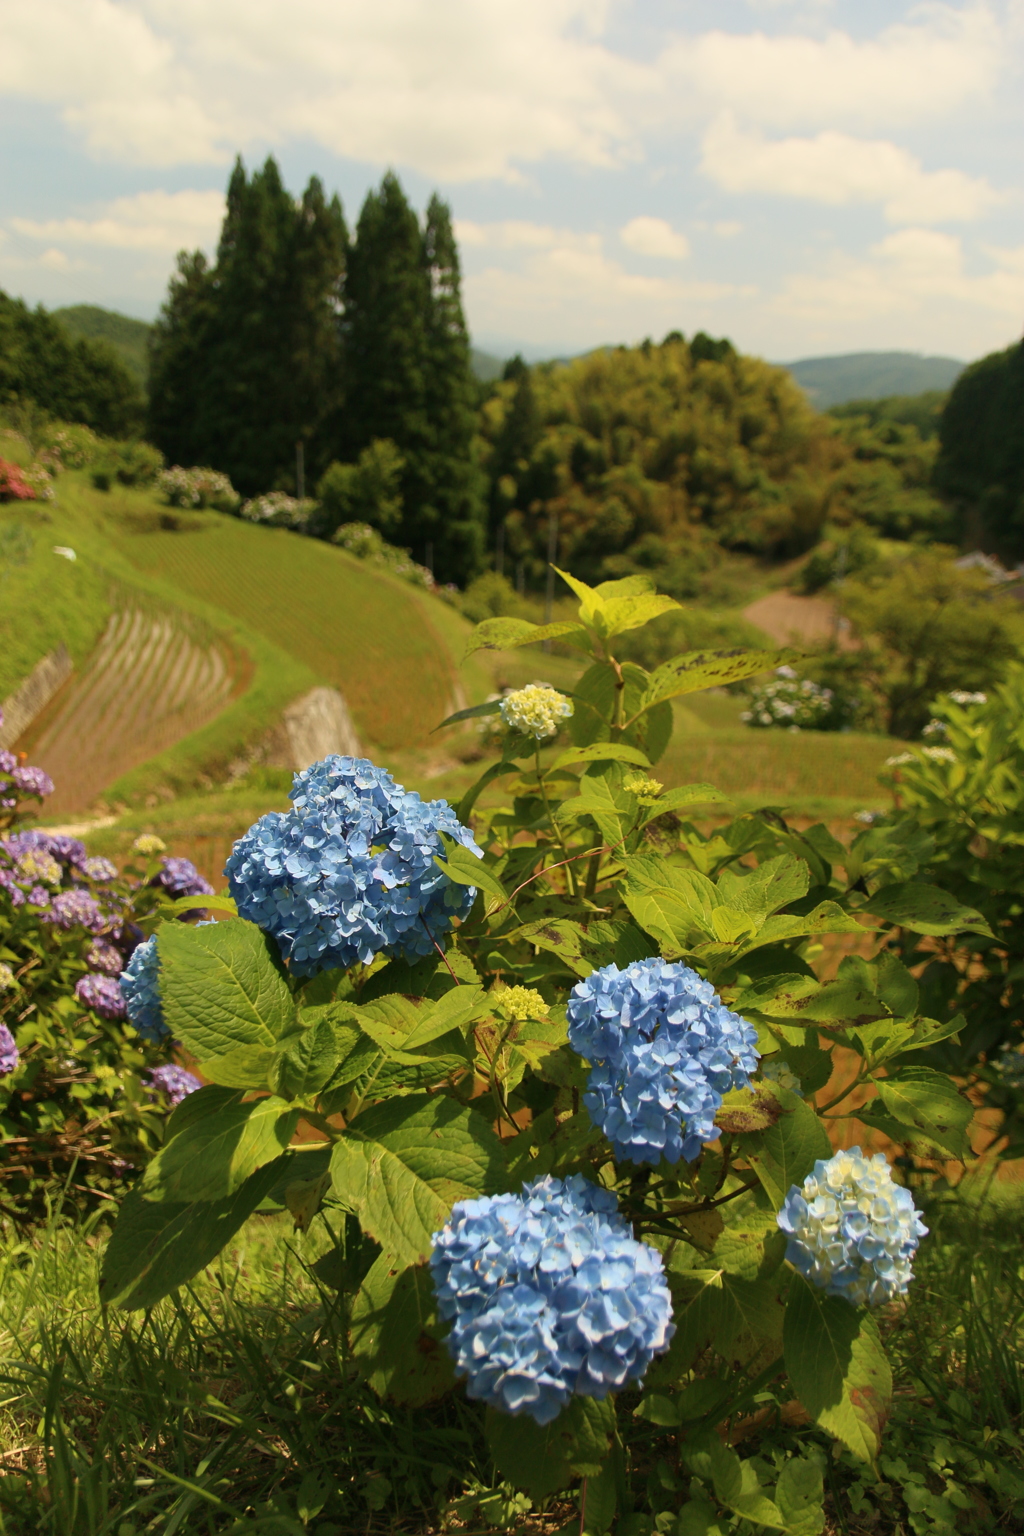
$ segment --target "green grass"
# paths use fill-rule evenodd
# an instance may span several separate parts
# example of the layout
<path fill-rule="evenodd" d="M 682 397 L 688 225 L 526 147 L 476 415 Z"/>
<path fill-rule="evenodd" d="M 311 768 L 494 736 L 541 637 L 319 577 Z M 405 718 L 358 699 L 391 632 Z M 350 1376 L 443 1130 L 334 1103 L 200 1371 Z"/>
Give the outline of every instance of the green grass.
<path fill-rule="evenodd" d="M 295 1237 L 284 1217 L 254 1218 L 213 1267 L 147 1314 L 100 1313 L 95 1283 L 104 1236 L 95 1221 L 75 1231 L 54 1221 L 27 1237 L 5 1230 L 0 1256 L 0 1536 L 131 1536 L 229 1532 L 288 1536 L 437 1531 L 443 1506 L 468 1486 L 487 1489 L 496 1481 L 481 1440 L 479 1411 L 459 1396 L 419 1411 L 385 1405 L 357 1378 L 332 1294 L 319 1287 L 307 1267 L 324 1246 L 324 1236 Z M 926 1215 L 933 1234 L 922 1245 L 908 1302 L 882 1316 L 894 1367 L 895 1396 L 877 1476 L 842 1453 L 829 1457 L 829 1536 L 935 1536 L 1012 1531 L 1024 1499 L 1024 1182 L 997 1187 L 997 1199 L 950 1193 L 932 1198 Z M 682 1496 L 671 1433 L 626 1417 L 638 1508 L 673 1509 Z M 775 1425 L 770 1390 L 757 1429 L 742 1441 L 742 1453 L 769 1456 L 824 1437 Z M 565 1500 L 544 1519 L 512 1518 L 517 1531 L 553 1531 L 572 1511 Z M 468 1529 L 487 1529 L 478 1512 Z"/>

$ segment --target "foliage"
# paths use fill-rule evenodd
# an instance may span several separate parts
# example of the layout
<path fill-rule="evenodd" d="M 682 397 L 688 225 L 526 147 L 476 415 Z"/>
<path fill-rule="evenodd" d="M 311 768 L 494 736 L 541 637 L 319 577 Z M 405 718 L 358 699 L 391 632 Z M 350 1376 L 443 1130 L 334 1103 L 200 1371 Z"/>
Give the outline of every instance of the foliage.
<path fill-rule="evenodd" d="M 103 342 L 71 337 L 61 323 L 40 306 L 32 312 L 21 300 L 13 300 L 0 291 L 0 406 L 33 403 L 38 410 L 58 419 L 83 423 L 108 436 L 128 437 L 141 426 L 143 402 L 139 387 L 111 348 Z"/>
<path fill-rule="evenodd" d="M 474 624 L 482 622 L 487 618 L 508 616 L 527 617 L 526 605 L 505 576 L 495 571 L 483 572 L 469 584 L 459 600 L 459 608 Z"/>
<path fill-rule="evenodd" d="M 862 645 L 851 667 L 875 700 L 885 729 L 893 735 L 909 739 L 917 736 L 928 719 L 929 701 L 954 687 L 982 691 L 994 685 L 1018 653 L 1002 608 L 983 572 L 959 569 L 943 552 L 921 550 L 894 564 L 867 569 L 860 578 L 844 582 L 840 597 L 841 610 L 847 615 Z"/>
<path fill-rule="evenodd" d="M 230 513 L 238 510 L 240 499 L 227 476 L 207 468 L 174 466 L 160 472 L 157 478 L 157 488 L 166 498 L 168 504 L 175 507 L 211 508 Z"/>
<path fill-rule="evenodd" d="M 108 859 L 87 857 L 84 845 L 73 838 L 11 828 L 24 818 L 27 802 L 52 792 L 53 784 L 37 769 L 18 766 L 11 753 L 0 753 L 0 815 L 8 830 L 0 842 L 0 1038 L 8 1047 L 0 1064 L 0 1202 L 6 1215 L 23 1221 L 38 1216 L 61 1190 L 71 1205 L 87 1206 L 111 1198 L 111 1190 L 123 1188 L 125 1176 L 144 1164 L 161 1140 L 167 1101 L 153 1074 L 167 1058 L 167 1049 L 150 1046 L 124 1025 L 125 1010 L 116 978 L 142 934 L 137 924 L 166 904 L 169 862 L 156 856 L 163 845 L 121 874 Z"/>
<path fill-rule="evenodd" d="M 137 441 L 118 442 L 110 441 L 104 444 L 102 452 L 93 462 L 90 472 L 92 483 L 96 489 L 108 492 L 115 483 L 126 486 L 144 486 L 153 483 L 163 468 L 164 461 L 162 454 L 148 443 Z"/>
<path fill-rule="evenodd" d="M 578 617 L 539 627 L 514 617 L 485 620 L 471 646 L 508 649 L 558 637 L 591 662 L 573 691 L 570 744 L 544 763 L 538 742 L 507 729 L 500 754 L 457 807 L 464 825 L 484 787 L 502 781 L 510 801 L 478 814 L 474 832 L 485 857 L 424 823 L 420 847 L 468 904 L 446 950 L 300 977 L 285 968 L 267 935 L 240 917 L 199 930 L 164 924 L 156 931 L 163 1016 L 209 1082 L 174 1114 L 165 1144 L 123 1204 L 105 1259 L 102 1294 L 111 1307 L 147 1308 L 209 1263 L 260 1203 L 287 1207 L 303 1230 L 319 1215 L 334 1242 L 316 1272 L 338 1294 L 354 1362 L 383 1399 L 450 1412 L 453 1368 L 424 1265 L 457 1204 L 517 1192 L 525 1181 L 581 1177 L 616 1205 L 672 1288 L 675 1337 L 648 1374 L 640 1417 L 677 1429 L 690 1482 L 686 1521 L 717 1510 L 778 1529 L 821 1529 L 821 1474 L 799 1462 L 768 1469 L 723 1447 L 714 1427 L 746 1409 L 770 1382 L 799 1397 L 815 1423 L 868 1465 L 878 1458 L 891 1374 L 872 1313 L 812 1287 L 785 1267 L 778 1210 L 831 1148 L 823 1119 L 857 1089 L 869 1093 L 856 1118 L 911 1148 L 954 1160 L 967 1157 L 973 1108 L 944 1074 L 903 1060 L 957 1030 L 958 1021 L 922 1017 L 915 980 L 891 953 L 843 961 L 836 979 L 820 982 L 808 963 L 822 934 L 863 934 L 862 918 L 940 936 L 988 929 L 982 917 L 916 877 L 922 848 L 912 836 L 869 828 L 846 849 L 821 826 L 796 835 L 777 814 L 742 817 L 704 833 L 680 816 L 717 798 L 707 784 L 666 791 L 648 772 L 668 745 L 672 699 L 741 680 L 786 661 L 786 653 L 698 652 L 670 659 L 650 673 L 615 656 L 615 639 L 671 607 L 643 578 L 591 588 L 566 576 L 580 603 Z M 716 1131 L 692 1162 L 621 1164 L 587 1110 L 597 1082 L 568 1041 L 566 1004 L 607 978 L 679 975 L 686 968 L 757 1046 L 750 1056 L 785 1061 L 801 1092 L 778 1070 L 728 1088 L 729 1044 L 706 1064 Z M 592 1518 L 611 1524 L 625 1473 L 625 1417 L 578 1383 L 567 1408 L 548 1426 L 492 1410 L 483 1427 L 501 1476 L 542 1500 L 579 1475 L 588 1479 Z M 651 1016 L 610 1011 L 605 1026 L 673 1071 L 673 1037 L 658 1004 Z M 403 842 L 366 820 L 365 846 L 377 861 L 382 902 Z M 543 1249 L 581 1295 L 602 1278 L 585 1272 L 586 1245 Z M 323 867 L 317 900 L 326 922 L 346 924 L 344 859 L 336 881 Z M 830 1080 L 836 1044 L 855 1054 L 860 1069 L 818 1110 L 812 1096 Z M 472 1357 L 502 1373 L 511 1347 L 497 1321 Z M 330 759 L 313 776 L 340 773 L 375 783 L 372 764 Z M 293 873 L 325 858 L 329 840 L 313 837 Z M 292 1143 L 299 1119 L 318 1129 L 325 1141 Z M 452 721 L 498 713 L 497 701 L 455 714 Z M 285 891 L 292 862 L 266 866 Z"/>
<path fill-rule="evenodd" d="M 746 724 L 754 728 L 780 728 L 792 731 L 806 729 L 825 731 L 842 729 L 850 725 L 853 713 L 848 696 L 838 695 L 831 689 L 808 678 L 799 678 L 791 666 L 777 669 L 774 681 L 757 684 L 750 688 L 747 707 L 740 716 Z"/>
<path fill-rule="evenodd" d="M 408 550 L 399 549 L 383 540 L 377 529 L 367 524 L 342 524 L 333 533 L 332 542 L 356 558 L 381 568 L 417 586 L 433 591 L 434 579 L 429 569 L 413 561 Z"/>
<path fill-rule="evenodd" d="M 893 423 L 915 428 L 921 440 L 925 443 L 937 438 L 942 411 L 948 397 L 948 390 L 930 389 L 918 394 L 895 394 L 874 398 L 852 399 L 829 407 L 828 414 L 839 421 L 861 418 L 873 427 L 887 428 Z"/>
<path fill-rule="evenodd" d="M 394 443 L 387 439 L 375 439 L 361 452 L 356 463 L 346 464 L 334 461 L 318 483 L 316 493 L 320 508 L 314 529 L 321 537 L 331 537 L 340 525 L 356 523 L 368 524 L 384 536 L 397 532 L 402 520 L 403 500 L 400 485 L 404 459 Z"/>
<path fill-rule="evenodd" d="M 239 514 L 245 521 L 286 528 L 301 532 L 306 530 L 312 516 L 317 512 L 317 502 L 307 498 L 295 498 L 282 491 L 273 491 L 244 502 L 239 509 Z"/>
<path fill-rule="evenodd" d="M 929 745 L 892 758 L 888 775 L 900 806 L 886 821 L 929 839 L 925 863 L 929 880 L 984 914 L 992 934 L 965 935 L 938 944 L 907 932 L 901 936 L 901 951 L 907 964 L 924 966 L 920 982 L 929 1008 L 938 1018 L 960 1013 L 966 1021 L 957 1038 L 935 1048 L 934 1059 L 947 1070 L 978 1074 L 987 1087 L 987 1104 L 1003 1112 L 1012 1155 L 1024 1154 L 1024 1093 L 1000 1067 L 1001 1048 L 1017 1049 L 1024 1041 L 1024 939 L 1021 920 L 1024 898 L 1020 851 L 1024 835 L 1024 668 L 1016 664 L 990 696 L 955 692 L 933 702 L 933 720 L 941 729 L 928 731 Z"/>
<path fill-rule="evenodd" d="M 925 437 L 914 422 L 876 411 L 853 412 L 848 406 L 831 414 L 838 419 L 838 438 L 850 449 L 850 456 L 837 473 L 831 489 L 830 516 L 839 522 L 854 519 L 886 538 L 925 542 L 949 538 L 952 526 L 948 509 L 937 497 L 932 487 L 932 475 L 939 444 L 933 436 Z"/>
<path fill-rule="evenodd" d="M 953 503 L 957 516 L 957 536 L 962 542 L 995 550 L 1014 563 L 1024 554 L 1024 341 L 973 363 L 957 380 L 946 404 L 940 423 L 940 452 L 935 468 L 935 488 Z"/>
<path fill-rule="evenodd" d="M 878 540 L 861 525 L 855 524 L 841 533 L 837 531 L 817 545 L 801 568 L 798 579 L 799 590 L 808 595 L 813 595 L 829 585 L 863 573 L 883 559 Z"/>
<path fill-rule="evenodd" d="M 90 467 L 103 451 L 103 441 L 88 427 L 82 424 L 55 421 L 48 422 L 39 434 L 39 459 L 55 472 Z"/>
<path fill-rule="evenodd" d="M 80 304 L 63 307 L 52 312 L 53 318 L 74 335 L 106 343 L 116 354 L 142 390 L 146 388 L 149 338 L 152 328 L 150 323 L 91 304 Z"/>

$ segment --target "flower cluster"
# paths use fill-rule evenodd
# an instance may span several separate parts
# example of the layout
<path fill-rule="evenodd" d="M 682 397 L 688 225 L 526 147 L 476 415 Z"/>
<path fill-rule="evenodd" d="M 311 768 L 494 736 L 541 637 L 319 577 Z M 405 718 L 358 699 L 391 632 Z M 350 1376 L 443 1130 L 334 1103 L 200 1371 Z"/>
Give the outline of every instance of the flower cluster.
<path fill-rule="evenodd" d="M 24 472 L 19 466 L 0 458 L 0 502 L 36 499 L 35 489 L 27 480 Z"/>
<path fill-rule="evenodd" d="M 102 933 L 109 925 L 109 915 L 103 913 L 95 897 L 82 889 L 74 888 L 57 893 L 53 898 L 50 910 L 50 920 L 62 929 L 68 930 L 75 926 L 81 926 L 91 933 Z"/>
<path fill-rule="evenodd" d="M 521 1195 L 503 1194 L 457 1203 L 445 1227 L 434 1235 L 431 1268 L 441 1315 L 452 1323 L 448 1344 L 459 1374 L 467 1377 L 467 1395 L 512 1415 L 527 1414 L 540 1424 L 552 1422 L 574 1394 L 598 1398 L 640 1381 L 653 1357 L 664 1350 L 672 1338 L 671 1301 L 658 1251 L 635 1240 L 611 1193 L 575 1175 L 563 1181 L 549 1176 L 523 1186 Z"/>
<path fill-rule="evenodd" d="M 986 693 L 979 691 L 953 690 L 947 695 L 950 700 L 961 707 L 978 704 L 986 704 L 988 697 Z"/>
<path fill-rule="evenodd" d="M 623 782 L 623 788 L 626 792 L 634 794 L 642 804 L 654 804 L 662 794 L 664 787 L 663 783 L 640 771 L 635 771 L 628 773 Z"/>
<path fill-rule="evenodd" d="M 176 1106 L 186 1097 L 199 1089 L 202 1085 L 199 1079 L 180 1066 L 174 1063 L 165 1063 L 153 1068 L 148 1074 L 152 1086 L 164 1094 L 172 1106 Z"/>
<path fill-rule="evenodd" d="M 97 971 L 109 976 L 118 976 L 124 968 L 124 959 L 122 953 L 115 945 L 98 939 L 90 948 L 86 956 L 86 963 L 91 970 Z"/>
<path fill-rule="evenodd" d="M 145 857 L 151 857 L 164 852 L 167 846 L 165 842 L 155 834 L 140 834 L 132 844 L 133 850 L 141 854 Z"/>
<path fill-rule="evenodd" d="M 495 1005 L 504 1016 L 513 1021 L 537 1020 L 545 1018 L 549 1012 L 549 1006 L 535 989 L 518 985 L 502 988 L 493 994 Z"/>
<path fill-rule="evenodd" d="M 132 954 L 119 979 L 119 986 L 125 1012 L 130 1023 L 143 1038 L 155 1042 L 169 1034 L 169 1029 L 164 1021 L 158 983 L 159 966 L 156 935 L 139 944 Z"/>
<path fill-rule="evenodd" d="M 247 501 L 241 506 L 240 515 L 244 520 L 303 531 L 317 507 L 315 500 L 294 498 L 283 492 L 273 491 Z"/>
<path fill-rule="evenodd" d="M 574 709 L 572 701 L 557 691 L 549 683 L 538 682 L 506 694 L 500 705 L 500 714 L 506 725 L 524 735 L 531 735 L 538 741 L 555 736 L 563 720 L 572 716 Z"/>
<path fill-rule="evenodd" d="M 175 898 L 188 896 L 213 894 L 213 888 L 188 859 L 177 857 L 167 857 L 162 859 L 162 867 L 150 883 L 156 886 L 161 886 Z"/>
<path fill-rule="evenodd" d="M 12 1034 L 6 1025 L 0 1023 L 0 1077 L 8 1076 L 14 1072 L 20 1063 L 20 1054 Z"/>
<path fill-rule="evenodd" d="M 749 693 L 749 706 L 741 715 L 741 719 L 750 726 L 758 728 L 783 727 L 792 730 L 833 728 L 836 706 L 833 691 L 808 679 L 799 679 L 792 668 L 784 666 L 776 669 L 776 681 L 753 686 Z"/>
<path fill-rule="evenodd" d="M 612 963 L 575 985 L 568 1001 L 569 1042 L 592 1066 L 584 1101 L 590 1117 L 611 1143 L 617 1158 L 638 1164 L 695 1160 L 705 1142 L 718 1135 L 713 1122 L 726 1091 L 747 1086 L 758 1061 L 755 1028 L 723 1005 L 711 984 L 685 965 L 654 959 L 638 961 L 622 971 Z"/>
<path fill-rule="evenodd" d="M 801 1187 L 792 1186 L 777 1217 L 778 1226 L 788 1237 L 786 1257 L 799 1273 L 828 1294 L 845 1298 L 853 1305 L 878 1306 L 905 1292 L 912 1277 L 911 1262 L 921 1237 L 927 1234 L 909 1191 L 895 1184 L 883 1153 L 865 1157 L 857 1146 L 818 1162 Z"/>
<path fill-rule="evenodd" d="M 52 471 L 59 472 L 64 469 L 79 469 L 88 467 L 98 456 L 102 446 L 101 440 L 84 424 L 57 423 L 45 428 L 42 434 L 42 448 L 37 458 Z"/>
<path fill-rule="evenodd" d="M 16 985 L 16 979 L 12 968 L 5 962 L 0 962 L 0 992 L 13 989 Z"/>
<path fill-rule="evenodd" d="M 91 1008 L 103 1018 L 110 1020 L 123 1019 L 126 1015 L 126 1006 L 119 983 L 110 976 L 90 973 L 80 977 L 75 986 L 75 994 L 82 1003 Z"/>
<path fill-rule="evenodd" d="M 157 477 L 157 488 L 165 497 L 169 505 L 181 508 L 204 508 L 211 507 L 224 512 L 236 511 L 240 500 L 227 475 L 205 467 L 184 468 L 179 465 L 162 470 Z"/>
<path fill-rule="evenodd" d="M 333 532 L 331 541 L 356 558 L 383 568 L 402 579 L 431 591 L 436 590 L 434 578 L 429 568 L 414 561 L 408 551 L 387 543 L 376 529 L 367 523 L 344 523 Z"/>
<path fill-rule="evenodd" d="M 799 1095 L 803 1092 L 800 1079 L 792 1070 L 785 1060 L 772 1057 L 763 1061 L 761 1068 L 763 1078 L 777 1084 L 780 1088 L 793 1092 Z"/>
<path fill-rule="evenodd" d="M 955 763 L 957 759 L 955 751 L 951 747 L 929 745 L 920 748 L 919 752 L 905 751 L 889 757 L 885 761 L 884 767 L 898 767 L 917 762 L 923 759 L 934 762 Z"/>
<path fill-rule="evenodd" d="M 1007 1043 L 1002 1046 L 1000 1053 L 994 1063 L 995 1070 L 1003 1086 L 1013 1089 L 1024 1089 L 1024 1048 Z"/>
<path fill-rule="evenodd" d="M 369 962 L 382 950 L 412 960 L 430 954 L 457 919 L 469 912 L 476 888 L 454 885 L 433 861 L 443 850 L 439 835 L 442 831 L 481 857 L 479 848 L 444 800 L 425 803 L 367 760 L 332 755 L 296 775 L 289 795 L 295 804 L 290 812 L 265 814 L 236 844 L 224 870 L 240 914 L 273 935 L 295 974 L 309 976 L 325 969 Z"/>

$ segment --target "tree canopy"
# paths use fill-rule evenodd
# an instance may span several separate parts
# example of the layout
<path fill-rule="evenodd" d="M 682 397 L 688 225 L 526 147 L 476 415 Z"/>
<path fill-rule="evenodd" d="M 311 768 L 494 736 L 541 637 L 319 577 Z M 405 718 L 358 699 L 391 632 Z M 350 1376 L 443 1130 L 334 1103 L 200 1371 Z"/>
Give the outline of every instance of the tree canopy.
<path fill-rule="evenodd" d="M 1024 557 L 1024 341 L 985 357 L 967 368 L 953 387 L 940 420 L 940 449 L 934 476 L 936 488 L 953 503 L 957 516 L 957 533 L 964 542 L 983 545 L 1014 561 Z"/>
<path fill-rule="evenodd" d="M 104 435 L 128 438 L 141 428 L 143 415 L 143 395 L 138 385 L 107 342 L 71 336 L 62 324 L 40 306 L 34 310 L 0 291 L 0 405 L 30 404 L 59 419 L 83 423 Z"/>

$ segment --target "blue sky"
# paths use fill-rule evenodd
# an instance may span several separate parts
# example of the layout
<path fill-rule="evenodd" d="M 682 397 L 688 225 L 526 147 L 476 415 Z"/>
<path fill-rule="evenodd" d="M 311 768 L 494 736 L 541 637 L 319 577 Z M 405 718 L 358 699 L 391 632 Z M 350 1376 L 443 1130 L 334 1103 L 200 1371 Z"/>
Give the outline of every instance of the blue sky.
<path fill-rule="evenodd" d="M 914 4 L 890 0 L 360 0 L 0 0 L 0 287 L 46 305 L 93 301 L 150 319 L 160 304 L 177 249 L 215 244 L 226 179 L 237 151 L 252 165 L 272 151 L 296 193 L 314 172 L 341 195 L 351 223 L 368 188 L 392 165 L 419 207 L 435 187 L 450 201 L 461 241 L 466 309 L 477 343 L 541 356 L 701 327 L 772 359 L 897 348 L 971 358 L 1017 339 L 1024 327 L 1024 0 Z"/>

